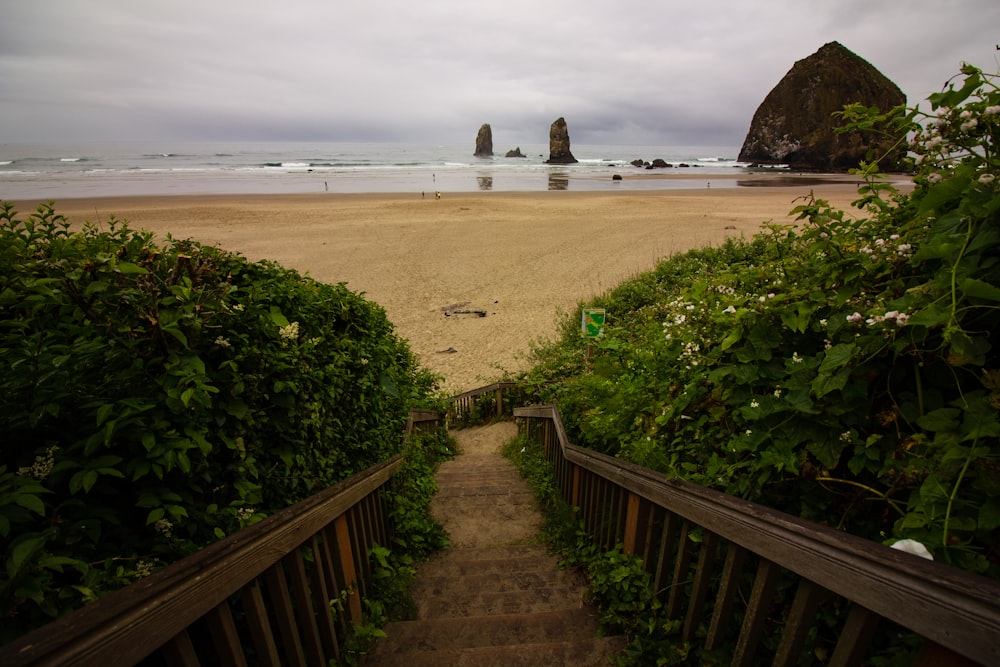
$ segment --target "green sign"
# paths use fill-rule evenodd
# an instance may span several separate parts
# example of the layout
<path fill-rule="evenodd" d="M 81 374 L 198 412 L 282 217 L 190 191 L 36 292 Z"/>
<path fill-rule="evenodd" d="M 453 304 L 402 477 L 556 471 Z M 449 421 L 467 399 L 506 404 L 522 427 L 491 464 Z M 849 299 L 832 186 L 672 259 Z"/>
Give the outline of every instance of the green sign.
<path fill-rule="evenodd" d="M 583 309 L 582 314 L 582 333 L 585 338 L 595 338 L 601 336 L 604 332 L 606 313 L 605 309 Z"/>

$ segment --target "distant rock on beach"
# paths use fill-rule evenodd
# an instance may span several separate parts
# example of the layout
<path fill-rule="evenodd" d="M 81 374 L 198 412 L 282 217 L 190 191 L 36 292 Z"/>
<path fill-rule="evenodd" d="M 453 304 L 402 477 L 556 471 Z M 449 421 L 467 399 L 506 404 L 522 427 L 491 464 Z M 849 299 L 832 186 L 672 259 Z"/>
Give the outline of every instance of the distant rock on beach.
<path fill-rule="evenodd" d="M 514 148 L 516 149 L 508 150 L 505 155 L 506 158 L 524 158 L 528 157 L 521 152 L 519 147 Z"/>
<path fill-rule="evenodd" d="M 848 104 L 858 103 L 885 111 L 905 103 L 906 99 L 900 88 L 869 63 L 837 42 L 830 42 L 808 57 L 798 61 L 768 94 L 754 115 L 738 161 L 760 164 L 787 164 L 791 169 L 819 171 L 842 171 L 855 167 L 873 151 L 879 156 L 891 147 L 874 135 L 856 132 L 836 134 L 833 130 L 842 123 L 832 114 Z M 882 169 L 892 169 L 905 154 L 905 148 L 882 165 Z"/>
<path fill-rule="evenodd" d="M 570 140 L 567 126 L 565 118 L 561 117 L 552 123 L 550 130 L 550 143 L 549 158 L 545 163 L 552 164 L 576 164 L 578 161 L 572 154 L 570 150 Z"/>
<path fill-rule="evenodd" d="M 480 128 L 477 135 L 474 156 L 477 157 L 493 157 L 493 144 L 491 127 L 488 123 L 484 123 Z"/>

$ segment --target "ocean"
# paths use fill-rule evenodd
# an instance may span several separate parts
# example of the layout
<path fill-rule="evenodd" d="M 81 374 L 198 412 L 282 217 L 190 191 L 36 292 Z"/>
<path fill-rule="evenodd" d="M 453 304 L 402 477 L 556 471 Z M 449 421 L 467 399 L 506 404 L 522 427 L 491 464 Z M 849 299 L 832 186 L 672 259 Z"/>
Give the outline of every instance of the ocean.
<path fill-rule="evenodd" d="M 418 145 L 391 143 L 150 143 L 0 144 L 0 199 L 10 200 L 139 195 L 214 194 L 371 193 L 576 190 L 581 191 L 638 190 L 703 187 L 738 187 L 738 179 L 728 178 L 712 182 L 712 176 L 750 173 L 750 165 L 735 161 L 738 147 L 691 147 L 571 145 L 571 152 L 580 161 L 573 165 L 547 165 L 548 145 L 519 145 L 526 158 L 507 158 L 503 155 L 515 146 L 496 148 L 494 158 L 474 158 L 474 145 Z M 658 158 L 675 166 L 651 171 L 631 165 L 637 159 L 650 162 Z M 670 174 L 668 179 L 649 177 Z"/>

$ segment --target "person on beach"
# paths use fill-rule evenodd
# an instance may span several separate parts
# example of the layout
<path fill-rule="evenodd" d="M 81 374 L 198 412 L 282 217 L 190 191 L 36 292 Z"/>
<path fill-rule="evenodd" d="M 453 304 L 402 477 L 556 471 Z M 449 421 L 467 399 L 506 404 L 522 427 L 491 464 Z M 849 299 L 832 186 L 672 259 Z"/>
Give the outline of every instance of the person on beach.
<path fill-rule="evenodd" d="M 441 198 L 441 193 L 442 192 L 438 191 L 436 193 L 436 199 L 440 200 Z"/>

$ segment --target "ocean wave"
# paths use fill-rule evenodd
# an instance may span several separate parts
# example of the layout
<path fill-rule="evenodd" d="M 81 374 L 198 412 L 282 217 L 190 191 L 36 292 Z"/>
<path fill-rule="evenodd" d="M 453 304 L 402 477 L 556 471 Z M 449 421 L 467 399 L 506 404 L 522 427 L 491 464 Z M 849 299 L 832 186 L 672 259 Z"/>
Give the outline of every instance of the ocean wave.
<path fill-rule="evenodd" d="M 82 158 L 69 158 L 65 157 L 58 160 L 61 162 L 78 162 L 82 160 Z"/>
<path fill-rule="evenodd" d="M 307 168 L 313 166 L 307 162 L 299 162 L 283 161 L 281 162 L 264 162 L 261 166 L 265 168 Z"/>
<path fill-rule="evenodd" d="M 13 164 L 13 161 L 0 161 L 0 166 L 4 166 L 8 165 Z"/>

